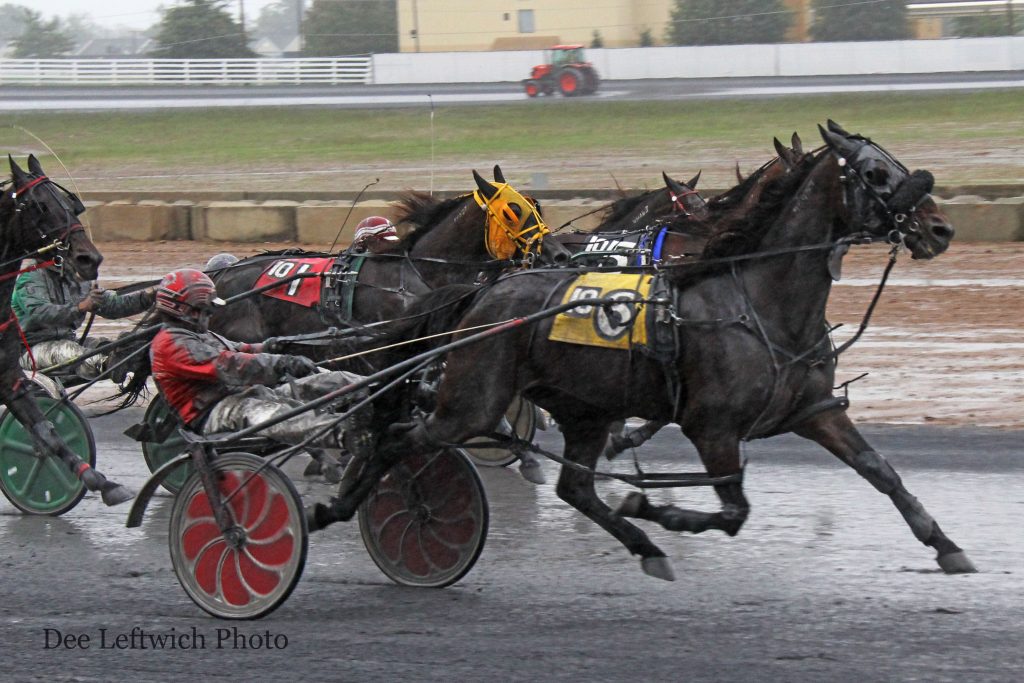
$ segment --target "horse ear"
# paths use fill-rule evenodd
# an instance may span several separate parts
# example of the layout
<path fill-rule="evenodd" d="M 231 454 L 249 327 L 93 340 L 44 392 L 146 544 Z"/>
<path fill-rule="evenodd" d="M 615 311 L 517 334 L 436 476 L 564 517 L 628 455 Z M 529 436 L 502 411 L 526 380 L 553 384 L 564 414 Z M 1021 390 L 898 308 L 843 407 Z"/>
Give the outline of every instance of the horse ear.
<path fill-rule="evenodd" d="M 28 169 L 30 174 L 41 175 L 39 176 L 46 175 L 41 165 L 36 157 L 31 153 L 28 158 Z"/>
<path fill-rule="evenodd" d="M 856 147 L 845 137 L 822 128 L 819 124 L 818 129 L 824 141 L 832 150 L 837 152 L 844 156 L 853 155 L 856 151 Z"/>
<path fill-rule="evenodd" d="M 27 175 L 17 164 L 13 159 L 13 158 L 9 153 L 8 157 L 12 176 L 16 184 L 20 185 L 27 180 Z"/>
<path fill-rule="evenodd" d="M 699 170 L 697 174 L 693 178 L 686 183 L 691 189 L 695 189 L 698 183 L 701 176 L 702 170 Z"/>
<path fill-rule="evenodd" d="M 798 155 L 802 156 L 804 153 L 801 139 L 795 130 L 791 138 L 791 147 L 794 152 Z"/>
<path fill-rule="evenodd" d="M 506 183 L 505 177 L 504 177 L 499 165 L 495 164 L 493 171 L 494 178 L 495 182 L 502 183 Z"/>
<path fill-rule="evenodd" d="M 827 122 L 828 130 L 838 135 L 846 137 L 850 137 L 850 133 L 849 133 L 842 127 L 832 119 L 828 119 Z"/>
<path fill-rule="evenodd" d="M 773 144 L 779 158 L 789 171 L 796 165 L 791 152 L 791 151 L 785 147 L 777 137 L 773 139 Z"/>
<path fill-rule="evenodd" d="M 738 181 L 740 183 L 744 182 L 744 178 L 741 172 L 739 163 L 737 160 L 735 167 L 735 174 Z"/>
<path fill-rule="evenodd" d="M 497 188 L 483 178 L 473 169 L 473 175 L 480 191 L 487 200 L 492 199 L 498 192 Z"/>

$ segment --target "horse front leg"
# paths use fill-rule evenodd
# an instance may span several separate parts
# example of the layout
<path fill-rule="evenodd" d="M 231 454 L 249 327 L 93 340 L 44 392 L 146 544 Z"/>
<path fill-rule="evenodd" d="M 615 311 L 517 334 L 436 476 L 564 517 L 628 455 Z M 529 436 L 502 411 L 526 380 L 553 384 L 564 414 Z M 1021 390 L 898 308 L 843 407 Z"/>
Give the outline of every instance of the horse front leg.
<path fill-rule="evenodd" d="M 558 496 L 593 521 L 619 541 L 631 554 L 640 556 L 642 569 L 646 574 L 668 581 L 675 581 L 674 572 L 664 552 L 652 542 L 644 532 L 620 515 L 614 513 L 595 493 L 593 471 L 607 437 L 608 424 L 575 424 L 570 426 L 560 421 L 565 439 L 564 458 L 590 470 L 584 471 L 566 466 L 562 466 L 556 489 Z"/>
<path fill-rule="evenodd" d="M 721 511 L 712 513 L 680 508 L 672 504 L 658 505 L 651 504 L 646 495 L 633 491 L 622 502 L 617 511 L 621 515 L 653 521 L 670 531 L 679 531 L 698 534 L 708 530 L 721 530 L 733 537 L 737 534 L 749 516 L 750 506 L 744 494 L 741 481 L 713 486 L 722 504 Z M 693 441 L 710 476 L 724 476 L 740 472 L 739 455 L 739 445 L 735 436 L 709 437 L 694 436 Z"/>
<path fill-rule="evenodd" d="M 823 446 L 852 468 L 879 491 L 889 496 L 918 540 L 937 551 L 937 563 L 946 574 L 972 573 L 978 571 L 962 549 L 947 537 L 934 519 L 917 499 L 906 490 L 900 477 L 884 457 L 873 450 L 860 434 L 844 411 L 832 410 L 818 415 L 803 423 L 794 432 Z"/>
<path fill-rule="evenodd" d="M 26 427 L 36 446 L 41 452 L 50 454 L 60 459 L 79 479 L 89 491 L 100 492 L 102 501 L 108 506 L 118 505 L 134 498 L 134 494 L 127 488 L 109 479 L 82 459 L 67 446 L 57 433 L 52 423 L 46 418 L 33 399 L 23 378 L 19 377 L 20 381 L 15 380 L 14 389 L 4 397 L 5 403 L 19 422 Z"/>

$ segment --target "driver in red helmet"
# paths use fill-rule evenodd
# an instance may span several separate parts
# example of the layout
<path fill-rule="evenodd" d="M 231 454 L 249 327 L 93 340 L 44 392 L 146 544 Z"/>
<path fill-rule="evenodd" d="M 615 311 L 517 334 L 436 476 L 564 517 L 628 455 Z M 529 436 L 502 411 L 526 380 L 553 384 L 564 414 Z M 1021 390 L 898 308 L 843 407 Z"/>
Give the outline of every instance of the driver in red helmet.
<path fill-rule="evenodd" d="M 383 216 L 371 216 L 364 219 L 357 225 L 353 241 L 350 250 L 356 252 L 380 253 L 399 241 L 397 230 L 393 223 Z"/>
<path fill-rule="evenodd" d="M 357 375 L 340 371 L 320 373 L 314 362 L 303 356 L 266 353 L 276 345 L 273 339 L 257 344 L 235 343 L 207 330 L 208 319 L 213 306 L 217 301 L 214 283 L 204 272 L 181 268 L 166 275 L 156 290 L 155 310 L 164 326 L 155 336 L 150 347 L 152 373 L 159 392 L 185 425 L 199 433 L 234 431 L 260 423 L 359 379 Z M 336 459 L 320 450 L 344 448 L 355 454 L 366 448 L 370 436 L 365 408 L 339 426 L 336 415 L 307 412 L 269 426 L 259 433 L 281 443 L 298 444 L 317 431 L 327 430 L 310 443 L 312 455 L 320 461 L 322 472 L 330 482 L 340 480 L 341 467 Z"/>

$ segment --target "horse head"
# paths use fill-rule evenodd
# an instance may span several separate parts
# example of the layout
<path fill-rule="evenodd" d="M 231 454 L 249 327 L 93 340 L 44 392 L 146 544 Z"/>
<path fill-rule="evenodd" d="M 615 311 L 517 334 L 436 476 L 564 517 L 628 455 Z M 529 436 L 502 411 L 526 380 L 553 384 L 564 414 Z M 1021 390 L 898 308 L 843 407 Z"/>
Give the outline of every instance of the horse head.
<path fill-rule="evenodd" d="M 103 257 L 89 238 L 78 216 L 85 211 L 85 207 L 76 195 L 50 180 L 35 157 L 31 154 L 28 158 L 28 171 L 23 170 L 9 155 L 11 173 L 10 190 L 4 192 L 0 202 L 0 227 L 5 233 L 5 242 L 23 251 L 26 257 L 39 256 L 70 264 L 82 279 L 95 280 Z"/>
<path fill-rule="evenodd" d="M 669 193 L 669 198 L 672 203 L 673 211 L 700 220 L 706 218 L 708 214 L 707 202 L 700 195 L 696 189 L 701 174 L 701 170 L 691 179 L 685 183 L 681 183 L 670 177 L 663 170 L 663 178 Z"/>
<path fill-rule="evenodd" d="M 931 259 L 947 249 L 955 232 L 947 217 L 940 211 L 931 195 L 935 179 L 930 172 L 923 170 L 911 172 L 893 156 L 868 138 L 848 133 L 830 119 L 827 129 L 819 126 L 819 131 L 839 167 L 841 180 L 845 186 L 845 203 L 848 214 L 848 223 L 875 237 L 886 236 L 893 242 L 903 242 L 914 259 Z"/>
<path fill-rule="evenodd" d="M 500 167 L 494 166 L 495 182 L 487 181 L 474 169 L 473 176 L 478 188 L 472 195 L 477 204 L 486 216 L 486 229 L 485 242 L 489 255 L 498 260 L 510 259 L 518 254 L 528 260 L 539 258 L 543 263 L 554 264 L 567 263 L 571 254 L 564 246 L 553 240 L 544 241 L 544 237 L 551 232 L 543 219 L 537 202 L 514 189 L 505 180 Z"/>

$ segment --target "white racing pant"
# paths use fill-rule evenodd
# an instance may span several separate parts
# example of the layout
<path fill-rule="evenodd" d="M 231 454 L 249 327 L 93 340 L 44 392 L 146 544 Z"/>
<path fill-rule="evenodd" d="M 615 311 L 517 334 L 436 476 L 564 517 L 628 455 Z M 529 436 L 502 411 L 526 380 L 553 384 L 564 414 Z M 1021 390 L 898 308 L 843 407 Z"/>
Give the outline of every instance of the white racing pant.
<path fill-rule="evenodd" d="M 31 347 L 37 370 L 71 361 L 86 353 L 89 349 L 72 340 L 52 340 L 37 343 Z M 75 373 L 79 376 L 90 380 L 102 373 L 105 360 L 103 353 L 89 358 L 75 368 Z M 22 368 L 28 370 L 32 370 L 32 361 L 27 352 L 20 357 L 20 364 Z"/>
<path fill-rule="evenodd" d="M 294 408 L 361 379 L 359 375 L 341 371 L 335 371 L 308 376 L 281 384 L 274 387 L 254 386 L 225 398 L 218 402 L 211 411 L 202 429 L 204 434 L 240 430 L 275 418 Z M 298 444 L 316 432 L 337 421 L 337 414 L 331 413 L 325 414 L 309 411 L 271 425 L 257 433 L 284 444 Z M 342 427 L 338 424 L 308 444 L 313 447 L 335 449 L 341 448 Z"/>

